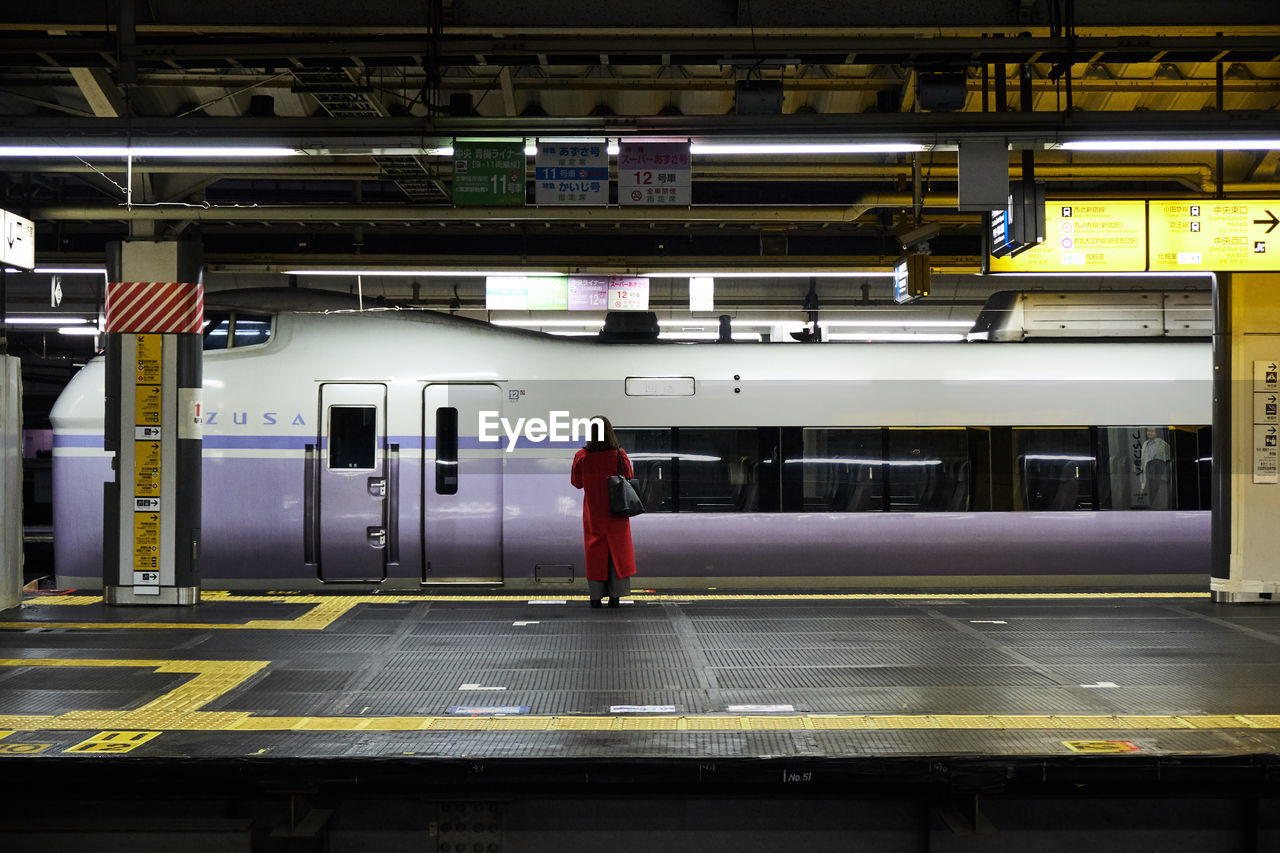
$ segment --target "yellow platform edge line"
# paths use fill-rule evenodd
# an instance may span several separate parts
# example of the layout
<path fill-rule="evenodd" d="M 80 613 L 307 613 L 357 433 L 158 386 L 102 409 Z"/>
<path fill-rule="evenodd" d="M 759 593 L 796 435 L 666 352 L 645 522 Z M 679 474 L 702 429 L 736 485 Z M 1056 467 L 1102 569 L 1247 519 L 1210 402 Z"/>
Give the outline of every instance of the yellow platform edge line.
<path fill-rule="evenodd" d="M 0 659 L 0 666 L 100 667 L 141 667 L 169 673 L 190 673 L 196 676 L 140 708 L 131 710 L 79 710 L 57 715 L 0 715 L 0 730 L 30 731 L 103 729 L 185 731 L 524 731 L 547 732 L 592 731 L 861 731 L 916 730 L 1123 732 L 1174 730 L 1280 730 L 1280 714 L 1122 715 L 897 714 L 873 715 L 807 714 L 751 715 L 523 715 L 338 717 L 334 716 L 268 716 L 235 711 L 209 712 L 199 710 L 269 666 L 268 661 L 58 659 L 54 658 L 16 659 Z"/>
<path fill-rule="evenodd" d="M 282 620 L 255 619 L 242 623 L 190 622 L 155 622 L 1 621 L 0 629 L 29 629 L 35 627 L 64 630 L 128 629 L 159 630 L 324 630 L 359 604 L 396 604 L 401 603 L 587 601 L 586 595 L 553 596 L 549 595 L 454 596 L 428 595 L 317 595 L 312 594 L 252 596 L 210 593 L 211 598 L 201 604 L 210 605 L 222 602 L 312 604 L 312 610 L 292 619 Z M 1207 598 L 1210 593 L 1149 592 L 1141 593 L 989 593 L 966 595 L 943 595 L 928 593 L 701 594 L 691 595 L 665 594 L 637 594 L 627 598 L 637 602 L 677 602 L 759 600 L 765 601 L 826 600 L 928 600 L 1103 600 L 1121 598 L 1196 600 Z M 74 597 L 38 596 L 23 601 L 29 604 L 81 606 L 102 602 L 101 597 L 83 596 Z"/>

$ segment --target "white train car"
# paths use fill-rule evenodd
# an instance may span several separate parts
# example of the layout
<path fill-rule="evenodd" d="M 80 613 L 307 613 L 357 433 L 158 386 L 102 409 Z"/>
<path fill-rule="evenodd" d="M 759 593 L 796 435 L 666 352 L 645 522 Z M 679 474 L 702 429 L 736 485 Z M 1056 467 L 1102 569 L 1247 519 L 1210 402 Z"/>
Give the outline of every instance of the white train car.
<path fill-rule="evenodd" d="M 649 512 L 632 520 L 641 584 L 655 587 L 934 588 L 1193 586 L 1206 581 L 1209 565 L 1207 470 L 1211 375 L 1209 346 L 1199 342 L 996 344 L 740 344 L 608 343 L 523 332 L 422 310 L 355 311 L 344 297 L 291 292 L 211 295 L 204 367 L 202 575 L 205 588 L 416 587 L 435 584 L 497 584 L 516 589 L 568 589 L 583 579 L 581 496 L 569 483 L 570 460 L 582 441 L 543 432 L 598 413 L 610 417 L 637 467 Z M 103 362 L 98 358 L 73 379 L 54 407 L 54 532 L 57 581 L 66 588 L 101 585 L 102 485 L 112 474 L 103 445 Z"/>

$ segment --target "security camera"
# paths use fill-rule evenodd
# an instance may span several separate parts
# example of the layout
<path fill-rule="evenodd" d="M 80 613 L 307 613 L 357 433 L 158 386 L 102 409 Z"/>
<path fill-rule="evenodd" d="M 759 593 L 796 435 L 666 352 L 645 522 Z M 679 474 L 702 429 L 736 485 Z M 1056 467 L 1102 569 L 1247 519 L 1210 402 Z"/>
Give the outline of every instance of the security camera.
<path fill-rule="evenodd" d="M 936 222 L 919 226 L 909 231 L 899 234 L 897 238 L 903 249 L 910 252 L 940 234 L 942 228 Z M 924 246 L 923 251 L 927 251 L 927 246 Z"/>

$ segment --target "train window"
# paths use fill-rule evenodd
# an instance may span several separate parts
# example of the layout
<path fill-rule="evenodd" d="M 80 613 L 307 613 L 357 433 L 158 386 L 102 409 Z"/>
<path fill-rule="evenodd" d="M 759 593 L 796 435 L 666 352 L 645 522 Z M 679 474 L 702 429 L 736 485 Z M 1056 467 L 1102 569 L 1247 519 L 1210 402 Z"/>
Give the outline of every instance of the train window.
<path fill-rule="evenodd" d="M 1094 510 L 1094 473 L 1095 457 L 1089 428 L 1020 428 L 1013 431 L 1013 448 L 1016 485 L 1015 509 L 1036 511 Z"/>
<path fill-rule="evenodd" d="M 883 467 L 882 432 L 879 428 L 867 429 L 844 428 L 834 429 L 807 428 L 802 430 L 803 456 L 798 459 L 788 458 L 787 463 L 792 468 L 799 462 L 803 481 L 803 510 L 819 512 L 850 512 L 883 510 Z M 792 473 L 789 467 L 784 474 L 789 477 Z"/>
<path fill-rule="evenodd" d="M 889 429 L 886 456 L 887 489 L 891 511 L 964 511 L 970 509 L 971 473 L 967 432 L 964 428 L 944 429 Z"/>
<path fill-rule="evenodd" d="M 677 504 L 679 512 L 758 512 L 760 501 L 760 440 L 755 428 L 726 429 L 682 428 L 676 431 L 677 444 L 675 457 L 678 477 Z"/>
<path fill-rule="evenodd" d="M 377 448 L 377 409 L 372 406 L 333 406 L 329 408 L 328 467 L 334 470 L 370 470 L 375 467 Z"/>
<path fill-rule="evenodd" d="M 436 448 L 435 471 L 435 490 L 437 494 L 452 495 L 458 493 L 458 409 L 453 407 L 441 407 L 436 409 Z"/>
<path fill-rule="evenodd" d="M 230 338 L 231 314 L 217 314 L 211 313 L 206 315 L 203 328 L 203 351 L 228 349 Z"/>
<path fill-rule="evenodd" d="M 631 461 L 636 478 L 640 480 L 640 495 L 645 504 L 646 512 L 670 512 L 674 510 L 675 462 L 672 447 L 672 431 L 668 429 L 614 428 L 618 439 Z"/>
<path fill-rule="evenodd" d="M 265 343 L 269 339 L 271 332 L 271 317 L 266 315 L 236 314 L 234 320 L 231 346 L 237 348 Z"/>

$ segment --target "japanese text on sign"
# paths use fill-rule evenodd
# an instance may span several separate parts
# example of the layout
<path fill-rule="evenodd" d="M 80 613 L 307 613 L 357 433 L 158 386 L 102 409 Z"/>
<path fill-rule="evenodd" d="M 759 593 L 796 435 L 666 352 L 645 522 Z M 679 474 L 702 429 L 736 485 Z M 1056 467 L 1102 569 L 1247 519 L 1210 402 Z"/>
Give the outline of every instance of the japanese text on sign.
<path fill-rule="evenodd" d="M 525 175 L 526 159 L 523 142 L 469 142 L 459 141 L 454 144 L 453 178 L 452 191 L 454 205 L 484 205 L 519 206 L 525 203 Z"/>
<path fill-rule="evenodd" d="M 1145 269 L 1147 256 L 1146 229 L 1146 203 L 1141 201 L 1091 202 L 1055 201 L 1046 205 L 1046 241 L 1014 256 L 990 258 L 991 272 L 1071 272 L 1129 270 L 1140 271 Z"/>
<path fill-rule="evenodd" d="M 686 206 L 691 204 L 691 157 L 687 143 L 663 143 L 629 142 L 620 144 L 618 159 L 619 203 L 623 205 L 666 206 Z"/>
<path fill-rule="evenodd" d="M 535 164 L 535 199 L 538 204 L 607 204 L 609 199 L 609 161 L 607 147 L 603 140 L 570 142 L 538 142 Z"/>
<path fill-rule="evenodd" d="M 1263 271 L 1280 269 L 1280 219 L 1280 200 L 1234 201 L 1152 201 L 1149 206 L 1150 257 L 1149 270 L 1156 271 L 1194 270 L 1217 271 Z"/>

